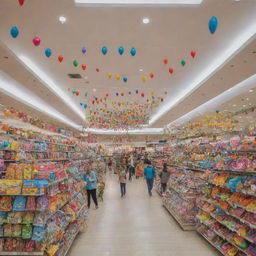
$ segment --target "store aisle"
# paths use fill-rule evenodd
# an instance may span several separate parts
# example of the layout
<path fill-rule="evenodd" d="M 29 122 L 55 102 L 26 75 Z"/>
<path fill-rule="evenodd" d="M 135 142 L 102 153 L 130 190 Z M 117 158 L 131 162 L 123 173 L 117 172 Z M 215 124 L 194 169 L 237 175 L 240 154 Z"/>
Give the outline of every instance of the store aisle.
<path fill-rule="evenodd" d="M 107 186 L 105 192 L 105 199 L 98 210 L 90 210 L 87 232 L 78 236 L 70 251 L 69 256 L 87 255 L 96 256 L 165 256 L 209 256 L 218 255 L 215 250 L 194 232 L 183 232 L 162 206 L 160 198 L 155 192 L 152 198 L 148 197 L 144 180 L 135 180 L 127 183 L 127 187 L 128 193 L 125 199 L 119 197 L 119 186 L 116 175 L 111 174 L 107 179 Z"/>

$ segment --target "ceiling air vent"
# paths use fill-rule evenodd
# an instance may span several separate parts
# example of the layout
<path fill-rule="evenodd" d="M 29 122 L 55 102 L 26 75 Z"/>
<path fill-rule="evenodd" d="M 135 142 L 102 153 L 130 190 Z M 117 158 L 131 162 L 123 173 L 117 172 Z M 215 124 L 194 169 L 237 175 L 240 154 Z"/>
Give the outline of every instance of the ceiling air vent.
<path fill-rule="evenodd" d="M 68 76 L 72 79 L 80 79 L 83 77 L 79 74 L 68 74 Z"/>

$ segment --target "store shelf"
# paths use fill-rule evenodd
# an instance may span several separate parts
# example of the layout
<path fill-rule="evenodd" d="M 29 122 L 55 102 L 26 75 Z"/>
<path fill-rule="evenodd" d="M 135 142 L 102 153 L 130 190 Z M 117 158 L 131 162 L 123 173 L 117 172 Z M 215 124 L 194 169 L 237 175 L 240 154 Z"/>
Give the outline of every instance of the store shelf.
<path fill-rule="evenodd" d="M 26 256 L 37 256 L 44 255 L 44 252 L 14 252 L 0 251 L 0 255 L 6 256 L 10 255 L 14 255 L 23 256 L 21 255 Z"/>
<path fill-rule="evenodd" d="M 170 210 L 164 203 L 163 206 L 171 215 L 177 222 L 181 227 L 184 231 L 191 231 L 196 229 L 195 225 L 194 225 L 190 223 L 183 223 L 174 212 L 175 211 Z"/>
<path fill-rule="evenodd" d="M 209 243 L 217 250 L 222 254 L 222 255 L 227 256 L 220 248 L 215 245 L 212 241 L 207 238 L 207 236 L 206 236 L 201 232 L 197 229 L 195 230 Z"/>
<path fill-rule="evenodd" d="M 79 230 L 73 237 L 70 241 L 69 245 L 67 246 L 67 250 L 65 252 L 63 256 L 66 256 L 68 253 L 75 239 L 80 232 Z"/>
<path fill-rule="evenodd" d="M 239 247 L 233 242 L 228 239 L 223 235 L 217 231 L 213 229 L 212 229 L 210 225 L 204 222 L 203 222 L 199 219 L 198 219 L 200 223 L 201 223 L 208 227 L 213 231 L 219 236 L 234 246 L 239 250 L 241 251 L 246 255 L 250 256 L 250 255 L 246 253 L 243 249 Z"/>
<path fill-rule="evenodd" d="M 197 197 L 193 196 L 189 196 L 177 190 L 173 187 L 169 186 L 168 189 L 172 189 L 175 193 L 179 195 L 179 197 L 180 197 L 184 200 L 194 199 Z"/>

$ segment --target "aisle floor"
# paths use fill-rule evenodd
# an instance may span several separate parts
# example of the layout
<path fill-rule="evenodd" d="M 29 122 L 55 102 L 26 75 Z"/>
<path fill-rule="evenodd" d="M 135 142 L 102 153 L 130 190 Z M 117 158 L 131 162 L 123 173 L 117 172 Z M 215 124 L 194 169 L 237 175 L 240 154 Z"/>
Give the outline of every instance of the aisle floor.
<path fill-rule="evenodd" d="M 146 185 L 143 179 L 131 181 L 127 183 L 127 193 L 126 198 L 120 198 L 119 185 L 116 175 L 110 174 L 107 178 L 104 202 L 100 204 L 99 210 L 90 210 L 88 222 L 88 228 L 86 232 L 79 234 L 70 251 L 69 256 L 80 256 L 84 255 L 99 256 L 181 256 L 208 256 L 219 255 L 215 250 L 194 231 L 182 231 L 176 222 L 162 206 L 161 199 L 155 192 L 151 198 L 147 195 Z"/>

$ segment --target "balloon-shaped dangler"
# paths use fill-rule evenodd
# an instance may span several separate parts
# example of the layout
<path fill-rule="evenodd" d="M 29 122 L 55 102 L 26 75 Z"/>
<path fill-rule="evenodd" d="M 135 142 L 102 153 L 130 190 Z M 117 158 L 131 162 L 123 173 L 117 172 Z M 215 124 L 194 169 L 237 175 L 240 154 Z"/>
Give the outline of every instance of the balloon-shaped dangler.
<path fill-rule="evenodd" d="M 84 109 L 88 108 L 87 107 L 87 104 L 84 104 Z"/>
<path fill-rule="evenodd" d="M 108 50 L 106 46 L 103 46 L 102 49 L 102 54 L 105 55 L 107 54 Z"/>
<path fill-rule="evenodd" d="M 80 93 L 77 91 L 76 92 L 76 96 L 79 96 Z"/>
<path fill-rule="evenodd" d="M 62 58 L 64 57 L 60 55 L 59 57 L 58 55 L 58 59 L 60 63 L 62 62 L 64 58 Z"/>
<path fill-rule="evenodd" d="M 182 60 L 181 63 L 182 66 L 185 66 L 186 64 L 185 60 Z"/>
<path fill-rule="evenodd" d="M 112 73 L 108 73 L 108 78 L 112 78 L 113 73 L 112 75 Z"/>
<path fill-rule="evenodd" d="M 116 93 L 116 96 L 119 96 L 119 93 Z"/>
<path fill-rule="evenodd" d="M 82 50 L 81 50 L 84 55 L 86 52 L 86 48 L 84 47 L 82 47 Z"/>
<path fill-rule="evenodd" d="M 19 31 L 17 27 L 15 26 L 14 26 L 10 29 L 10 33 L 13 38 L 15 38 L 19 35 Z"/>
<path fill-rule="evenodd" d="M 96 72 L 99 72 L 100 71 L 99 68 L 96 68 Z"/>
<path fill-rule="evenodd" d="M 83 106 L 83 103 L 80 103 L 81 106 Z"/>
<path fill-rule="evenodd" d="M 86 98 L 88 94 L 87 93 L 86 91 L 84 95 Z"/>
<path fill-rule="evenodd" d="M 79 61 L 75 60 L 73 62 L 74 67 L 77 67 L 78 66 L 78 62 Z"/>
<path fill-rule="evenodd" d="M 120 75 L 116 75 L 116 80 L 120 80 Z"/>
<path fill-rule="evenodd" d="M 131 95 L 131 92 L 129 90 L 129 95 Z"/>
<path fill-rule="evenodd" d="M 76 92 L 76 90 L 74 89 L 72 89 L 72 93 L 75 94 Z"/>
<path fill-rule="evenodd" d="M 23 5 L 25 1 L 26 0 L 18 0 L 20 6 L 24 6 Z"/>
<path fill-rule="evenodd" d="M 211 34 L 214 34 L 217 29 L 218 25 L 218 21 L 217 17 L 213 16 L 209 21 L 208 25 L 209 31 L 210 29 Z"/>
<path fill-rule="evenodd" d="M 167 62 L 169 62 L 167 58 L 166 57 L 163 61 L 165 65 L 169 63 Z"/>
<path fill-rule="evenodd" d="M 68 92 L 69 91 L 72 89 L 68 88 Z"/>
<path fill-rule="evenodd" d="M 107 92 L 105 96 L 108 97 L 109 95 Z"/>
<path fill-rule="evenodd" d="M 126 83 L 128 80 L 128 78 L 127 77 L 123 77 L 123 81 Z"/>
<path fill-rule="evenodd" d="M 47 56 L 49 58 L 51 56 L 52 52 L 53 51 L 49 48 L 46 48 L 45 51 L 46 58 Z"/>
<path fill-rule="evenodd" d="M 130 51 L 130 54 L 133 56 L 137 55 L 136 54 L 136 50 L 133 46 Z"/>
<path fill-rule="evenodd" d="M 121 96 L 124 96 L 124 93 L 121 93 Z"/>
<path fill-rule="evenodd" d="M 166 91 L 163 93 L 166 95 L 169 93 Z"/>
<path fill-rule="evenodd" d="M 143 76 L 142 79 L 143 82 L 146 82 L 147 81 L 147 77 L 145 76 Z"/>
<path fill-rule="evenodd" d="M 118 50 L 118 51 L 121 56 L 124 52 L 124 47 L 122 46 L 120 46 Z"/>
<path fill-rule="evenodd" d="M 163 100 L 165 99 L 161 98 L 161 102 L 165 101 Z"/>
<path fill-rule="evenodd" d="M 169 72 L 171 75 L 174 71 L 174 69 L 173 68 L 169 68 Z"/>
<path fill-rule="evenodd" d="M 141 93 L 141 97 L 144 97 L 145 96 L 144 93 Z"/>
<path fill-rule="evenodd" d="M 196 54 L 196 51 L 191 51 L 191 53 L 190 53 L 192 58 L 195 58 Z"/>
<path fill-rule="evenodd" d="M 154 95 L 154 90 L 150 90 L 150 94 L 153 95 Z"/>
<path fill-rule="evenodd" d="M 154 78 L 154 74 L 152 73 L 150 73 L 150 78 L 153 79 Z"/>
<path fill-rule="evenodd" d="M 32 43 L 36 46 L 39 46 L 41 42 L 41 39 L 38 37 L 34 37 L 32 41 L 34 42 Z"/>
<path fill-rule="evenodd" d="M 137 93 L 135 94 L 138 94 L 138 90 L 134 91 Z"/>
<path fill-rule="evenodd" d="M 81 66 L 83 70 L 86 70 L 87 66 L 84 64 L 81 65 Z"/>

